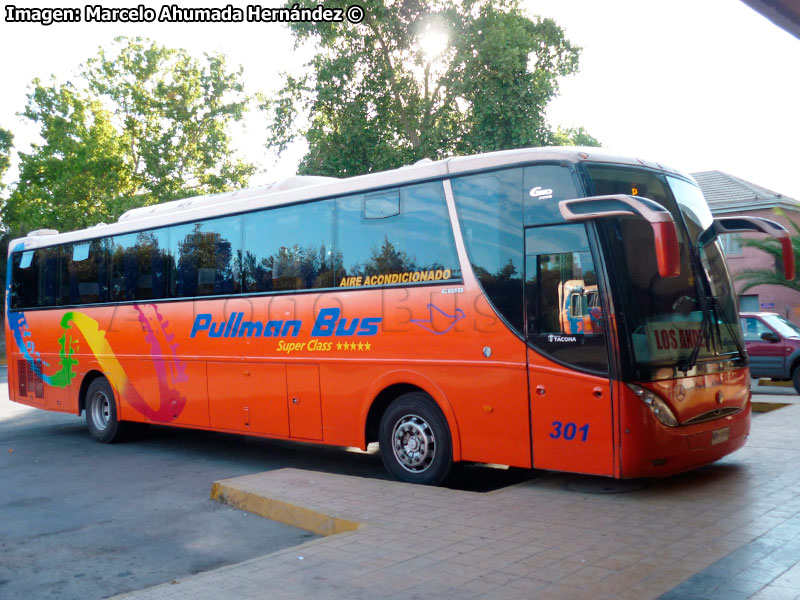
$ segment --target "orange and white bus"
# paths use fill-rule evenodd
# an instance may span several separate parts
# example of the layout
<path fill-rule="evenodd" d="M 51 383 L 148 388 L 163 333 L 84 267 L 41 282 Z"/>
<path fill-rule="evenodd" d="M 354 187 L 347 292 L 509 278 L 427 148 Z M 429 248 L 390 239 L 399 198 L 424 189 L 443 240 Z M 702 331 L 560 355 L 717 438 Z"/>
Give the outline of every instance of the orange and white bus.
<path fill-rule="evenodd" d="M 657 164 L 613 156 L 597 150 L 537 148 L 448 159 L 349 179 L 298 177 L 276 184 L 130 210 L 115 223 L 68 233 L 40 230 L 9 245 L 6 331 L 11 399 L 44 409 L 85 415 L 90 434 L 101 442 L 117 441 L 134 421 L 362 448 L 377 440 L 387 471 L 400 480 L 438 485 L 457 462 L 467 461 L 624 477 L 665 476 L 714 461 L 743 446 L 750 427 L 749 376 L 731 281 L 716 235 L 727 231 L 760 230 L 788 240 L 788 233 L 771 222 L 755 219 L 713 219 L 700 191 L 691 178 Z M 577 281 L 593 291 L 596 326 L 572 330 L 561 316 L 564 283 Z"/>

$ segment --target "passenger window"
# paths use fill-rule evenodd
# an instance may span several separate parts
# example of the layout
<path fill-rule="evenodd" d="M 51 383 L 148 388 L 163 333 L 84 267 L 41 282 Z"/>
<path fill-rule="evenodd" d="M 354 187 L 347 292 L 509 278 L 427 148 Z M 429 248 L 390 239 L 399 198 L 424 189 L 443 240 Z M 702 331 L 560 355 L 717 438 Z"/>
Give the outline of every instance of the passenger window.
<path fill-rule="evenodd" d="M 168 249 L 168 233 L 166 228 L 122 235 L 113 237 L 111 247 L 111 269 L 110 300 L 115 301 L 132 301 L 158 299 L 168 297 L 168 277 L 171 260 Z"/>
<path fill-rule="evenodd" d="M 12 266 L 13 278 L 10 290 L 11 296 L 10 300 L 12 309 L 17 310 L 38 306 L 39 268 L 39 261 L 35 259 L 36 252 L 32 251 L 12 253 Z"/>
<path fill-rule="evenodd" d="M 61 245 L 61 305 L 90 304 L 108 301 L 108 252 L 106 240 L 102 239 L 70 244 Z"/>
<path fill-rule="evenodd" d="M 242 216 L 235 216 L 174 226 L 169 228 L 171 255 L 177 258 L 174 279 L 171 283 L 171 296 L 176 297 L 209 296 L 240 293 L 241 287 L 240 269 L 242 236 Z"/>
<path fill-rule="evenodd" d="M 519 334 L 523 335 L 523 230 L 521 223 L 523 215 L 523 169 L 510 169 L 502 171 L 455 178 L 451 181 L 463 237 L 474 272 L 494 307 Z"/>
<path fill-rule="evenodd" d="M 38 263 L 38 290 L 36 306 L 43 307 L 52 306 L 56 306 L 59 296 L 59 251 L 57 247 L 37 249 L 34 255 L 34 261 Z"/>
<path fill-rule="evenodd" d="M 344 197 L 336 200 L 336 285 L 340 287 L 359 287 L 392 284 L 438 282 L 460 278 L 461 274 L 458 264 L 453 236 L 441 182 L 432 182 L 402 188 L 398 191 Z"/>
<path fill-rule="evenodd" d="M 531 345 L 560 361 L 593 372 L 608 373 L 608 363 L 603 312 L 599 302 L 598 280 L 584 225 L 569 225 L 526 228 L 526 283 L 527 337 Z"/>
<path fill-rule="evenodd" d="M 243 286 L 245 292 L 259 292 L 325 288 L 334 286 L 333 267 L 333 200 L 281 207 L 250 214 L 244 216 L 244 227 Z"/>

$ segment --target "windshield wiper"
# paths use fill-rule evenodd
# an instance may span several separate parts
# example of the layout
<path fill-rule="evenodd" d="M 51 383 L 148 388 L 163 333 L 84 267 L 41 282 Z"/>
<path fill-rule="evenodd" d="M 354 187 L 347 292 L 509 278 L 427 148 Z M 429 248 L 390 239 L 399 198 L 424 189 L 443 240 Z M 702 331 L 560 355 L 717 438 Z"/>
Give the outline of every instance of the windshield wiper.
<path fill-rule="evenodd" d="M 701 332 L 689 357 L 681 369 L 685 374 L 696 365 L 699 352 L 706 337 L 711 341 L 711 324 L 712 310 L 715 316 L 721 312 L 718 302 L 711 289 L 711 282 L 707 273 L 703 266 L 699 248 L 717 238 L 714 233 L 711 237 L 707 235 L 700 235 L 696 244 L 688 243 L 690 257 L 696 275 L 695 279 L 698 298 L 703 316 L 701 326 Z M 723 317 L 724 322 L 740 356 L 746 358 L 746 353 L 731 325 Z M 715 317 L 718 327 L 719 319 Z M 708 230 L 703 234 L 708 234 Z"/>
<path fill-rule="evenodd" d="M 685 362 L 679 369 L 683 371 L 686 377 L 689 371 L 696 365 L 699 353 L 705 338 L 710 340 L 711 318 L 711 310 L 708 304 L 709 298 L 703 294 L 704 300 L 700 302 L 702 314 L 701 329 L 700 334 L 697 339 L 694 347 L 690 355 Z"/>
<path fill-rule="evenodd" d="M 687 375 L 689 371 L 696 365 L 699 352 L 706 337 L 711 340 L 712 311 L 715 316 L 720 313 L 721 309 L 717 300 L 713 295 L 705 297 L 705 303 L 709 310 L 703 310 L 703 319 L 701 325 L 701 331 L 692 352 L 685 363 L 679 368 Z M 731 338 L 735 344 L 738 352 L 741 357 L 747 356 L 745 351 L 731 325 L 727 320 L 721 319 L 726 327 Z M 719 323 L 719 319 L 715 319 Z"/>
<path fill-rule="evenodd" d="M 731 323 L 724 319 L 722 321 L 725 325 L 731 338 L 734 342 L 737 348 L 739 355 L 743 358 L 747 356 L 745 348 L 741 344 L 739 337 L 733 329 Z M 712 295 L 710 299 L 713 308 L 717 313 L 721 312 L 718 300 Z"/>

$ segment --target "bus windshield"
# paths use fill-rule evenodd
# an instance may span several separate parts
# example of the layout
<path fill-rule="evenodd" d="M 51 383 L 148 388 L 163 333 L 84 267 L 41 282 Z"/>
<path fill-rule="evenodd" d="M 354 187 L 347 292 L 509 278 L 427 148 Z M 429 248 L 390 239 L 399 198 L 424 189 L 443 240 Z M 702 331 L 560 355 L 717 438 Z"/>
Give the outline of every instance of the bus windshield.
<path fill-rule="evenodd" d="M 651 227 L 639 219 L 625 217 L 604 220 L 598 224 L 608 258 L 610 276 L 616 280 L 613 287 L 620 338 L 627 344 L 640 377 L 643 370 L 665 366 L 682 367 L 694 353 L 699 363 L 740 358 L 737 344 L 741 339 L 732 284 L 719 244 L 716 240 L 700 248 L 696 241 L 713 219 L 700 190 L 685 180 L 643 169 L 587 165 L 597 195 L 624 193 L 649 198 L 661 204 L 671 212 L 676 223 L 681 257 L 680 276 L 668 278 L 659 277 L 654 253 L 647 251 L 652 245 Z M 707 315 L 704 325 L 704 309 Z"/>

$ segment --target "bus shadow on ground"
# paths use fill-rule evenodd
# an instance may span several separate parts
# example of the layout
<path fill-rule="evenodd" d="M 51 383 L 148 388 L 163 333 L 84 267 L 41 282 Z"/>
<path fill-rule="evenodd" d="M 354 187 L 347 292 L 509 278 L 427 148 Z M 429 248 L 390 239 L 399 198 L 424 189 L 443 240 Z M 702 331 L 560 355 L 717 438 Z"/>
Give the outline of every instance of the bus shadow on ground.
<path fill-rule="evenodd" d="M 511 467 L 507 468 L 478 464 L 466 464 L 458 467 L 455 472 L 443 486 L 449 489 L 480 493 L 487 493 L 532 480 L 538 477 L 538 472 L 533 470 Z"/>
<path fill-rule="evenodd" d="M 127 440 L 107 446 L 99 444 L 91 438 L 82 417 L 36 410 L 11 416 L 0 421 L 0 439 L 12 450 L 16 442 L 35 436 L 42 436 L 56 443 L 65 442 L 81 456 L 105 454 L 109 460 L 127 455 L 157 456 L 159 460 L 172 461 L 181 458 L 212 466 L 219 480 L 242 475 L 284 468 L 293 468 L 383 480 L 391 479 L 383 467 L 377 443 L 371 444 L 366 452 L 358 449 L 282 440 L 169 426 L 136 424 Z M 472 463 L 462 463 L 456 467 L 444 487 L 455 490 L 479 493 L 487 493 L 526 482 L 549 480 L 554 474 L 546 471 Z"/>
<path fill-rule="evenodd" d="M 746 464 L 737 463 L 735 458 L 727 462 L 719 462 L 697 468 L 693 470 L 668 477 L 659 479 L 652 479 L 650 487 L 654 495 L 665 494 L 673 495 L 696 491 L 702 491 L 706 488 L 715 487 L 721 484 L 729 485 L 740 484 L 745 485 L 751 474 Z"/>
<path fill-rule="evenodd" d="M 255 472 L 287 468 L 292 468 L 384 480 L 391 479 L 382 464 L 377 444 L 371 444 L 366 452 L 357 449 L 264 438 L 151 425 L 139 426 L 126 445 L 133 444 L 183 455 L 192 454 L 197 460 L 226 462 L 231 460 L 239 466 Z M 526 469 L 467 463 L 456 467 L 444 486 L 449 489 L 479 493 L 487 493 L 536 478 L 539 472 Z"/>
<path fill-rule="evenodd" d="M 744 465 L 724 462 L 704 466 L 687 472 L 660 478 L 617 479 L 602 476 L 549 472 L 545 475 L 541 472 L 538 484 L 561 489 L 568 492 L 580 494 L 630 494 L 643 493 L 650 497 L 671 496 L 678 494 L 702 493 L 707 489 L 722 483 L 729 484 L 745 481 L 748 471 Z"/>

